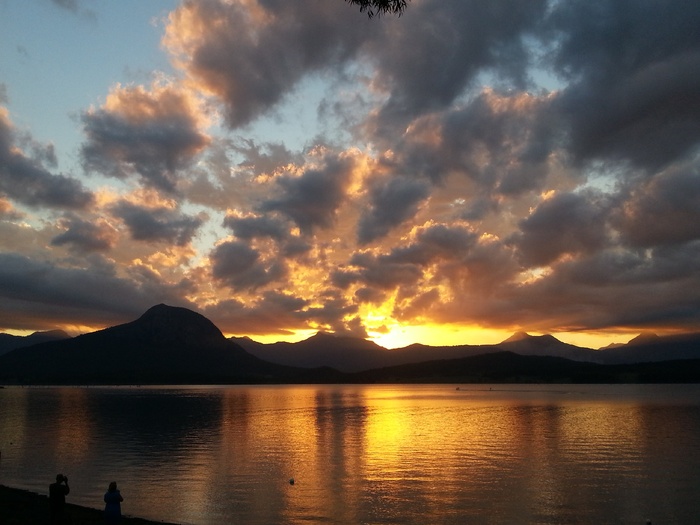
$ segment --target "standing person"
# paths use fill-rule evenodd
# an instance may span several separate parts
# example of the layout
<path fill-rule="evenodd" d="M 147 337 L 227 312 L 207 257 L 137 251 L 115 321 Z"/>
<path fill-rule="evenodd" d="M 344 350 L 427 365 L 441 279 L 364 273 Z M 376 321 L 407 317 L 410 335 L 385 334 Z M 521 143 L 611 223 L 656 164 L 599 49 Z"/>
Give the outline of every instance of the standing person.
<path fill-rule="evenodd" d="M 123 502 L 123 498 L 120 493 L 117 487 L 117 483 L 113 481 L 109 484 L 108 491 L 104 494 L 105 508 L 104 512 L 105 522 L 108 525 L 118 525 L 121 519 L 121 508 L 120 503 Z"/>
<path fill-rule="evenodd" d="M 64 525 L 67 521 L 67 517 L 65 509 L 66 504 L 65 497 L 71 491 L 68 482 L 68 478 L 62 474 L 57 474 L 55 483 L 50 484 L 49 489 L 50 519 L 51 525 Z"/>

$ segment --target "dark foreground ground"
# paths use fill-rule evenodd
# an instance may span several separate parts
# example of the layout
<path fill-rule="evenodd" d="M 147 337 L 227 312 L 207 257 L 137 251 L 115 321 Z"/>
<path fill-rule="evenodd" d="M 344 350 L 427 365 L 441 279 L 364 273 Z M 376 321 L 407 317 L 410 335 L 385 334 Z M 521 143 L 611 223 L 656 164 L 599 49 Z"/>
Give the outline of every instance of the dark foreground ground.
<path fill-rule="evenodd" d="M 46 496 L 23 490 L 11 488 L 0 485 L 0 525 L 48 525 L 48 497 Z M 67 503 L 67 510 L 72 520 L 70 525 L 104 525 L 102 510 L 83 507 Z M 175 525 L 162 522 L 151 521 L 139 518 L 123 517 L 121 525 Z"/>

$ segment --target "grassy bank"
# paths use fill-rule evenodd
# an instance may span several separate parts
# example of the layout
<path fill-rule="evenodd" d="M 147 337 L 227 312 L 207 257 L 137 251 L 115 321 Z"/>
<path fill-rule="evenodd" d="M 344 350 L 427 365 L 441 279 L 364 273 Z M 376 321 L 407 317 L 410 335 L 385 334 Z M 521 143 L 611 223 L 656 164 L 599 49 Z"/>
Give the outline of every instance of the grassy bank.
<path fill-rule="evenodd" d="M 49 510 L 48 496 L 24 490 L 11 488 L 0 485 L 0 525 L 41 525 L 48 524 Z M 101 510 L 84 507 L 68 503 L 67 510 L 72 519 L 72 525 L 103 525 L 103 514 Z M 151 521 L 139 518 L 125 517 L 121 519 L 123 525 L 176 525 L 163 522 Z"/>

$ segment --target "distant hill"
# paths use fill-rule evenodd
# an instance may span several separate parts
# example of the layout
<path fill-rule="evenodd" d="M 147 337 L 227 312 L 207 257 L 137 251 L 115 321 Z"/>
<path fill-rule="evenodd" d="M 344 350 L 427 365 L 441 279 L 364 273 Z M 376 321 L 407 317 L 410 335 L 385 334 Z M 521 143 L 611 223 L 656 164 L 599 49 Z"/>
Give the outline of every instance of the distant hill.
<path fill-rule="evenodd" d="M 70 336 L 65 332 L 61 330 L 50 330 L 52 331 L 35 332 L 27 336 L 14 336 L 10 334 L 0 333 L 0 356 L 15 349 L 30 346 L 44 342 L 61 340 L 70 338 Z"/>
<path fill-rule="evenodd" d="M 602 362 L 606 364 L 653 363 L 675 360 L 700 359 L 700 333 L 689 333 L 680 335 L 660 336 L 652 334 L 645 334 L 632 340 L 628 344 L 600 351 L 603 358 Z"/>
<path fill-rule="evenodd" d="M 446 359 L 471 356 L 500 350 L 484 346 L 472 346 L 468 345 L 440 347 L 415 344 L 402 348 L 389 350 L 373 342 L 358 338 L 339 336 L 320 332 L 310 338 L 296 343 L 280 342 L 269 344 L 262 344 L 247 338 L 230 338 L 252 354 L 268 361 L 291 366 L 314 367 L 327 366 L 343 372 L 350 373 L 376 368 L 441 359 Z"/>
<path fill-rule="evenodd" d="M 280 342 L 269 344 L 258 343 L 248 338 L 231 338 L 253 355 L 272 362 L 292 366 L 313 367 L 328 366 L 344 372 L 351 373 L 372 369 L 438 360 L 457 359 L 505 351 L 525 356 L 557 357 L 579 362 L 603 364 L 629 364 L 639 362 L 654 362 L 687 359 L 700 359 L 700 334 L 691 334 L 684 336 L 663 337 L 646 335 L 632 340 L 628 344 L 597 350 L 567 344 L 550 335 L 533 336 L 523 332 L 518 332 L 502 342 L 494 345 L 475 345 L 433 346 L 417 344 L 390 350 L 363 339 L 348 337 L 337 337 L 330 334 L 320 333 L 308 339 L 295 343 Z"/>
<path fill-rule="evenodd" d="M 580 384 L 613 383 L 695 383 L 700 381 L 700 359 L 615 365 L 604 365 L 593 363 L 582 363 L 556 357 L 544 356 L 526 356 L 504 351 L 479 355 L 466 358 L 434 361 L 370 370 L 352 375 L 353 382 L 370 384 L 375 383 L 506 383 L 510 384 L 525 383 Z"/>
<path fill-rule="evenodd" d="M 249 383 L 309 380 L 330 374 L 330 371 L 308 371 L 266 362 L 248 353 L 238 345 L 226 339 L 216 326 L 203 316 L 187 309 L 168 306 L 160 304 L 151 308 L 135 321 L 65 340 L 48 342 L 14 350 L 0 357 L 0 380 L 7 383 L 52 384 L 130 384 L 223 383 Z"/>

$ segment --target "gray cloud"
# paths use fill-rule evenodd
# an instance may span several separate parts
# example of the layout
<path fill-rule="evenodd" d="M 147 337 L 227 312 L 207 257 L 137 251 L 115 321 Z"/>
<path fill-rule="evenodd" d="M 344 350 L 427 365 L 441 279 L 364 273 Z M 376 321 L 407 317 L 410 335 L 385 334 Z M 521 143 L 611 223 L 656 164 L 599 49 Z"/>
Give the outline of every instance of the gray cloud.
<path fill-rule="evenodd" d="M 590 254 L 604 247 L 608 242 L 606 227 L 607 203 L 598 195 L 591 193 L 585 194 L 563 193 L 542 202 L 531 215 L 520 222 L 521 233 L 515 234 L 511 240 L 516 244 L 524 264 L 528 266 L 543 266 L 553 262 L 563 255 L 571 255 Z"/>
<path fill-rule="evenodd" d="M 86 268 L 61 267 L 54 262 L 42 261 L 14 253 L 0 253 L 0 316 L 4 319 L 15 319 L 18 328 L 34 329 L 38 326 L 53 327 L 62 323 L 73 324 L 77 322 L 102 326 L 108 326 L 132 320 L 154 304 L 161 302 L 189 307 L 194 306 L 182 298 L 186 284 L 167 285 L 153 275 L 134 269 L 127 278 L 117 276 L 114 266 L 104 264 Z M 82 259 L 81 265 L 88 261 Z"/>
<path fill-rule="evenodd" d="M 631 196 L 616 209 L 612 221 L 621 233 L 624 242 L 634 247 L 649 247 L 683 243 L 700 239 L 700 167 L 696 164 L 687 164 L 677 166 L 657 175 L 652 179 L 640 181 L 630 189 Z"/>
<path fill-rule="evenodd" d="M 229 241 L 219 245 L 211 252 L 210 257 L 212 265 L 212 273 L 214 278 L 223 282 L 235 290 L 254 290 L 270 283 L 284 278 L 288 270 L 283 261 L 264 261 L 259 251 L 242 242 L 236 241 Z"/>
<path fill-rule="evenodd" d="M 157 88 L 150 92 L 139 87 L 129 88 L 119 88 L 110 95 L 114 100 L 109 106 L 84 112 L 81 118 L 87 139 L 82 147 L 81 154 L 84 170 L 123 179 L 132 174 L 138 174 L 146 185 L 170 192 L 175 192 L 180 171 L 190 166 L 195 155 L 207 145 L 209 138 L 199 131 L 196 116 L 190 102 L 185 95 L 171 88 Z"/>
<path fill-rule="evenodd" d="M 389 99 L 379 114 L 378 128 L 394 127 L 396 122 L 403 127 L 408 119 L 448 107 L 471 85 L 477 76 L 485 70 L 500 74 L 513 85 L 523 87 L 527 79 L 528 55 L 523 36 L 535 29 L 547 6 L 547 2 L 539 0 L 532 2 L 441 0 L 437 1 L 416 3 L 389 32 L 369 44 L 379 65 L 380 82 L 390 91 Z"/>
<path fill-rule="evenodd" d="M 133 239 L 139 241 L 172 243 L 181 246 L 188 244 L 204 221 L 203 216 L 195 217 L 189 216 L 168 208 L 151 208 L 139 206 L 128 202 L 123 201 L 112 206 L 111 211 L 127 225 Z"/>
<path fill-rule="evenodd" d="M 185 2 L 171 18 L 171 27 L 165 41 L 172 53 L 184 60 L 183 68 L 206 89 L 218 95 L 225 105 L 227 122 L 232 128 L 245 125 L 277 104 L 305 74 L 327 68 L 336 68 L 351 56 L 372 26 L 364 23 L 350 24 L 337 24 L 347 12 L 341 2 L 316 2 L 305 4 L 274 0 L 259 3 L 253 8 L 218 0 L 206 2 Z M 184 31 L 178 34 L 178 26 L 189 27 L 192 23 L 208 29 L 191 41 Z"/>
<path fill-rule="evenodd" d="M 58 246 L 68 245 L 74 250 L 81 253 L 101 252 L 110 250 L 116 241 L 116 232 L 106 224 L 98 224 L 92 221 L 83 220 L 73 214 L 67 216 L 58 224 L 65 229 L 64 233 L 59 234 L 51 240 L 51 245 Z"/>
<path fill-rule="evenodd" d="M 274 218 L 264 216 L 248 217 L 226 216 L 222 225 L 231 229 L 236 237 L 243 240 L 249 240 L 261 237 L 268 237 L 280 241 L 288 238 L 288 230 L 285 224 Z"/>
<path fill-rule="evenodd" d="M 630 162 L 639 167 L 656 170 L 692 150 L 700 139 L 700 37 L 697 28 L 700 23 L 700 11 L 693 1 L 665 2 L 616 0 L 595 3 L 580 1 L 557 3 L 547 23 L 555 36 L 554 66 L 569 82 L 552 108 L 562 114 L 570 125 L 570 148 L 576 159 L 583 161 L 599 158 Z"/>
<path fill-rule="evenodd" d="M 54 208 L 75 209 L 85 208 L 94 202 L 93 195 L 76 179 L 63 175 L 52 174 L 44 166 L 45 162 L 55 168 L 56 160 L 52 145 L 43 146 L 25 137 L 18 137 L 4 109 L 0 107 L 0 191 L 10 198 L 34 207 L 46 206 Z M 33 156 L 26 156 L 18 147 L 18 142 L 28 146 Z"/>
<path fill-rule="evenodd" d="M 557 142 L 552 130 L 551 117 L 544 115 L 549 105 L 546 97 L 539 97 L 523 93 L 499 93 L 492 90 L 487 90 L 474 97 L 466 104 L 416 119 L 395 147 L 396 155 L 389 161 L 384 161 L 393 172 L 406 173 L 427 179 L 439 186 L 445 184 L 449 177 L 456 175 L 466 178 L 474 184 L 474 192 L 464 196 L 468 210 L 465 216 L 476 219 L 497 208 L 497 199 L 501 196 L 515 198 L 527 192 L 540 189 L 546 184 L 553 152 L 557 151 Z"/>
<path fill-rule="evenodd" d="M 366 244 L 384 236 L 392 229 L 415 215 L 421 203 L 429 196 L 430 186 L 424 182 L 406 178 L 394 177 L 387 181 L 375 184 L 370 191 L 371 206 L 369 212 L 361 217 L 358 226 L 358 240 L 361 245 Z"/>
<path fill-rule="evenodd" d="M 259 207 L 259 211 L 264 212 L 277 211 L 288 217 L 300 228 L 303 233 L 308 234 L 315 228 L 327 228 L 332 225 L 338 208 L 345 200 L 347 188 L 350 182 L 354 163 L 353 158 L 335 158 L 329 155 L 324 160 L 324 165 L 319 168 L 311 167 L 299 176 L 284 175 L 279 177 L 276 182 L 283 192 L 280 197 L 266 200 Z"/>

